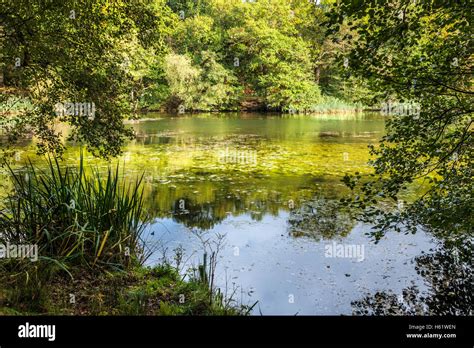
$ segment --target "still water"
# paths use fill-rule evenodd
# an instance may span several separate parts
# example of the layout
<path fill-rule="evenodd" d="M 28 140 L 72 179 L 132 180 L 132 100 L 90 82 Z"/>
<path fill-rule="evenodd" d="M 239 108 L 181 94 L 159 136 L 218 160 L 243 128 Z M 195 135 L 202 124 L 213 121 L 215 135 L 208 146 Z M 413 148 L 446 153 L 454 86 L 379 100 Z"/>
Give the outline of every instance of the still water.
<path fill-rule="evenodd" d="M 170 116 L 149 113 L 145 119 L 131 124 L 138 138 L 127 146 L 120 161 L 125 164 L 125 175 L 131 177 L 145 171 L 145 195 L 148 208 L 153 217 L 145 238 L 155 251 L 147 262 L 153 264 L 167 260 L 174 263 L 177 249 L 184 253 L 180 263 L 182 271 L 201 262 L 204 251 L 217 253 L 216 284 L 239 303 L 252 304 L 258 301 L 252 314 L 352 314 L 352 302 L 379 291 L 390 291 L 397 295 L 405 288 L 415 285 L 423 291 L 426 287 L 423 278 L 414 270 L 415 257 L 435 247 L 438 241 L 421 231 L 414 235 L 393 232 L 387 234 L 377 245 L 366 233 L 370 231 L 370 226 L 355 222 L 350 212 L 339 209 L 336 201 L 350 193 L 340 181 L 345 173 L 369 173 L 367 144 L 377 142 L 384 132 L 384 117 L 369 114 L 305 116 L 301 115 L 209 114 Z M 77 163 L 78 150 L 73 148 L 65 154 L 68 162 Z"/>
<path fill-rule="evenodd" d="M 156 210 L 156 218 L 150 228 L 150 239 L 161 246 L 148 262 L 160 262 L 164 256 L 171 260 L 177 248 L 184 248 L 184 269 L 202 260 L 204 248 L 210 254 L 218 249 L 216 283 L 228 294 L 235 292 L 234 297 L 239 303 L 252 304 L 257 301 L 253 314 L 352 314 L 351 302 L 371 293 L 390 290 L 396 294 L 413 284 L 423 289 L 423 281 L 415 271 L 413 261 L 416 256 L 434 246 L 435 241 L 421 231 L 415 235 L 391 233 L 376 245 L 366 233 L 371 227 L 357 223 L 345 213 L 338 210 L 336 202 L 349 193 L 340 181 L 345 172 L 367 172 L 368 144 L 375 142 L 383 135 L 385 119 L 376 115 L 324 116 L 268 116 L 252 115 L 232 115 L 168 117 L 141 122 L 135 125 L 139 140 L 128 148 L 124 158 L 129 162 L 140 161 L 148 172 L 146 179 L 151 187 L 148 199 Z M 354 248 L 352 253 L 336 253 L 340 246 Z M 335 248 L 332 256 L 327 252 Z"/>

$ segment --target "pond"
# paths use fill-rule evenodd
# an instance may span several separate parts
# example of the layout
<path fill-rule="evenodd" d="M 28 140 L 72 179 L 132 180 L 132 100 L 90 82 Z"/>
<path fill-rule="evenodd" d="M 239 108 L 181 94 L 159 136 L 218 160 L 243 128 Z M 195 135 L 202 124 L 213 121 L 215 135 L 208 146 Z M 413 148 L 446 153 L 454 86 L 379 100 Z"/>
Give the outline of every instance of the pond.
<path fill-rule="evenodd" d="M 119 161 L 125 164 L 124 175 L 133 177 L 144 171 L 146 204 L 154 218 L 146 233 L 147 242 L 156 249 L 147 263 L 152 264 L 164 261 L 176 262 L 177 257 L 182 271 L 202 261 L 204 250 L 208 256 L 215 252 L 217 256 L 215 281 L 222 291 L 239 303 L 252 304 L 257 301 L 252 314 L 310 314 L 329 315 L 352 314 L 352 302 L 379 291 L 391 291 L 396 295 L 412 285 L 424 291 L 427 285 L 414 266 L 416 257 L 436 247 L 438 241 L 422 231 L 414 235 L 390 232 L 377 245 L 366 233 L 370 231 L 370 226 L 355 222 L 351 213 L 340 208 L 336 202 L 350 193 L 341 181 L 344 173 L 368 173 L 368 144 L 377 142 L 384 133 L 385 118 L 378 114 L 362 114 L 338 115 L 207 114 L 177 115 L 147 114 L 144 119 L 131 123 L 138 137 L 126 147 Z M 69 163 L 77 163 L 78 148 L 73 146 L 64 156 Z M 89 158 L 90 162 L 105 166 L 104 162 Z"/>

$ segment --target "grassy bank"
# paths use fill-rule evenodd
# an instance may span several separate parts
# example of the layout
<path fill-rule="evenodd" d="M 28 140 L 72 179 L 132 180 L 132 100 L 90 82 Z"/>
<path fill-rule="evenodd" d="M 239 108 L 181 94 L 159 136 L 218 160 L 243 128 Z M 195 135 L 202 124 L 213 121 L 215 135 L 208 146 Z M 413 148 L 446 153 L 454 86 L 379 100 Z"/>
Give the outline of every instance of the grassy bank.
<path fill-rule="evenodd" d="M 163 315 L 241 315 L 247 313 L 247 307 L 237 305 L 231 300 L 225 300 L 217 293 L 211 293 L 206 284 L 196 279 L 184 281 L 179 273 L 170 265 L 161 265 L 153 268 L 138 267 L 130 269 L 124 272 L 96 272 L 92 273 L 78 268 L 72 270 L 72 277 L 59 273 L 44 282 L 38 283 L 33 279 L 16 282 L 16 286 L 8 287 L 3 281 L 0 291 L 0 315 Z M 11 279 L 6 283 L 10 284 L 15 274 L 11 273 L 7 277 Z"/>
<path fill-rule="evenodd" d="M 82 155 L 78 167 L 62 168 L 57 160 L 48 160 L 46 169 L 40 170 L 31 163 L 21 170 L 14 170 L 9 167 L 13 188 L 2 205 L 0 216 L 0 246 L 23 245 L 36 246 L 36 257 L 17 255 L 6 257 L 4 250 L 0 259 L 0 314 L 40 314 L 119 315 L 133 314 L 148 315 L 204 315 L 245 314 L 249 308 L 238 306 L 230 299 L 225 298 L 212 284 L 210 277 L 211 271 L 204 262 L 186 281 L 169 263 L 152 268 L 144 267 L 145 262 L 153 250 L 145 243 L 143 232 L 149 220 L 143 204 L 142 177 L 130 183 L 119 178 L 119 167 L 109 168 L 105 175 L 85 166 Z"/>

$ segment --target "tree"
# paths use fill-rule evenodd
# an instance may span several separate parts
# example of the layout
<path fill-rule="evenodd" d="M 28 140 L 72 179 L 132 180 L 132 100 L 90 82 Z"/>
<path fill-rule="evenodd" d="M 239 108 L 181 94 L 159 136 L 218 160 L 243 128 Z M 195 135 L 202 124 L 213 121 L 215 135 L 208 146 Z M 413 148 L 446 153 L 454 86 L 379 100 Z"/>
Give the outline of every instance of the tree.
<path fill-rule="evenodd" d="M 132 92 L 141 76 L 130 71 L 127 59 L 133 63 L 133 52 L 128 51 L 130 47 L 146 49 L 151 46 L 158 52 L 163 49 L 163 39 L 171 14 L 162 1 L 143 1 L 139 2 L 119 1 L 111 2 L 103 0 L 67 2 L 54 0 L 40 1 L 7 1 L 0 3 L 0 22 L 2 47 L 1 54 L 3 63 L 0 67 L 3 73 L 5 85 L 15 93 L 25 96 L 32 103 L 32 108 L 16 114 L 3 115 L 3 127 L 10 145 L 27 133 L 32 133 L 38 140 L 39 151 L 61 153 L 64 147 L 59 133 L 55 127 L 58 120 L 69 124 L 73 127 L 69 139 L 84 142 L 93 153 L 106 157 L 118 154 L 126 139 L 132 137 L 132 131 L 123 124 L 123 119 L 131 115 L 133 108 Z M 94 117 L 84 117 L 75 106 L 74 111 L 58 116 L 55 106 L 59 103 L 70 103 L 74 105 L 94 105 Z"/>
<path fill-rule="evenodd" d="M 386 3 L 371 1 L 342 1 L 331 10 L 332 30 L 336 30 L 347 19 L 359 35 L 348 56 L 352 73 L 370 78 L 370 88 L 381 93 L 385 102 L 392 100 L 411 103 L 417 103 L 418 107 L 410 112 L 399 113 L 387 120 L 387 133 L 378 146 L 371 146 L 374 172 L 370 178 L 363 178 L 358 174 L 346 177 L 345 182 L 354 192 L 354 197 L 342 201 L 362 210 L 361 220 L 375 222 L 374 236 L 378 238 L 390 227 L 400 231 L 402 223 L 410 231 L 414 233 L 420 224 L 442 234 L 449 240 L 461 241 L 464 233 L 472 234 L 473 218 L 472 214 L 473 198 L 473 166 L 472 117 L 473 111 L 472 68 L 473 64 L 472 37 L 470 28 L 471 14 L 466 9 L 467 1 L 417 1 L 399 0 Z M 380 203 L 387 200 L 399 201 L 418 184 L 422 192 L 409 204 L 395 211 L 384 209 Z"/>
<path fill-rule="evenodd" d="M 313 79 L 309 45 L 303 38 L 298 35 L 294 19 L 295 13 L 289 3 L 285 1 L 269 1 L 265 0 L 233 7 L 227 16 L 233 19 L 234 25 L 226 31 L 226 47 L 229 47 L 228 60 L 236 62 L 235 69 L 240 82 L 255 95 L 261 98 L 268 107 L 281 110 L 291 108 L 299 110 L 306 110 L 319 101 L 319 89 Z"/>
<path fill-rule="evenodd" d="M 239 90 L 235 85 L 236 81 L 235 77 L 220 64 L 216 60 L 216 54 L 209 51 L 204 51 L 199 54 L 200 64 L 193 65 L 190 56 L 171 53 L 165 59 L 165 73 L 169 88 L 168 108 L 173 109 L 179 109 L 180 105 L 185 110 L 199 110 L 204 111 L 229 108 L 235 107 L 239 97 Z"/>

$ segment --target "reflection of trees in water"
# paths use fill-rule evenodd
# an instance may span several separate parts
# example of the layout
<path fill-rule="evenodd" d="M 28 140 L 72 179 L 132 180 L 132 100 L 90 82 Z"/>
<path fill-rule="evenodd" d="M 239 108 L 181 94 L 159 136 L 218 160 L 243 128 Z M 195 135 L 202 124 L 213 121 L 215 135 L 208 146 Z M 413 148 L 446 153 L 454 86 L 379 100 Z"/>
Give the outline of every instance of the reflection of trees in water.
<path fill-rule="evenodd" d="M 358 315 L 474 315 L 473 305 L 474 301 L 473 294 L 473 270 L 472 257 L 473 243 L 467 236 L 462 246 L 441 248 L 433 253 L 419 256 L 415 258 L 416 270 L 425 280 L 429 288 L 427 293 L 421 293 L 415 285 L 402 290 L 402 295 L 398 297 L 393 292 L 378 292 L 357 301 L 352 302 L 353 314 Z"/>
<path fill-rule="evenodd" d="M 174 220 L 181 223 L 190 228 L 195 227 L 202 229 L 210 229 L 225 219 L 225 215 L 222 216 L 216 212 L 215 202 L 212 203 L 194 204 L 189 200 L 181 199 L 184 203 L 184 208 L 181 207 L 181 200 L 177 200 L 174 204 L 173 211 L 173 216 Z"/>
<path fill-rule="evenodd" d="M 337 201 L 320 197 L 305 203 L 298 209 L 291 211 L 288 221 L 289 225 L 289 234 L 296 237 L 305 236 L 320 239 L 331 239 L 337 237 L 344 237 L 351 231 L 354 225 L 354 221 L 348 211 L 341 207 Z"/>
<path fill-rule="evenodd" d="M 172 218 L 190 228 L 195 227 L 208 230 L 231 216 L 249 215 L 252 220 L 260 221 L 267 215 L 277 216 L 283 211 L 293 211 L 309 201 L 318 191 L 318 196 L 326 197 L 330 196 L 336 200 L 333 201 L 328 199 L 323 202 L 329 207 L 328 214 L 322 214 L 328 221 L 326 225 L 334 222 L 333 214 L 338 209 L 336 199 L 342 196 L 334 182 L 325 182 L 325 185 L 320 185 L 320 181 L 315 182 L 312 177 L 290 177 L 273 179 L 269 178 L 250 181 L 250 179 L 237 177 L 230 181 L 225 177 L 207 175 L 205 180 L 197 180 L 196 177 L 188 178 L 183 176 L 182 180 L 189 180 L 189 182 L 183 182 L 158 180 L 145 186 L 145 201 L 147 212 L 155 218 Z M 334 225 L 337 235 L 344 234 L 338 229 L 346 224 L 340 220 L 344 217 L 340 212 L 336 214 L 338 223 Z M 180 200 L 185 200 L 184 209 L 180 208 Z"/>
<path fill-rule="evenodd" d="M 245 213 L 249 213 L 252 219 L 256 221 L 260 221 L 265 213 L 270 212 L 265 201 L 255 201 L 252 205 L 252 211 L 243 200 L 230 196 L 225 197 L 216 197 L 215 201 L 198 204 L 187 198 L 178 199 L 174 202 L 172 210 L 173 219 L 190 228 L 196 227 L 203 230 L 210 229 L 225 220 L 230 214 L 235 215 L 239 215 Z"/>
<path fill-rule="evenodd" d="M 240 185 L 232 188 L 221 182 L 207 183 L 200 185 L 196 185 L 189 188 L 176 187 L 170 189 L 164 185 L 150 189 L 145 199 L 147 210 L 152 217 L 171 217 L 188 227 L 198 227 L 202 229 L 210 229 L 230 216 L 236 216 L 248 214 L 253 221 L 261 221 L 267 213 L 277 217 L 281 210 L 288 210 L 288 201 L 297 194 L 304 197 L 312 194 L 307 189 L 303 191 L 295 189 L 290 194 L 288 189 L 279 191 L 262 188 L 255 188 L 249 185 Z M 180 206 L 180 200 L 184 200 L 184 210 Z"/>

